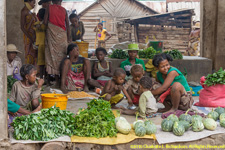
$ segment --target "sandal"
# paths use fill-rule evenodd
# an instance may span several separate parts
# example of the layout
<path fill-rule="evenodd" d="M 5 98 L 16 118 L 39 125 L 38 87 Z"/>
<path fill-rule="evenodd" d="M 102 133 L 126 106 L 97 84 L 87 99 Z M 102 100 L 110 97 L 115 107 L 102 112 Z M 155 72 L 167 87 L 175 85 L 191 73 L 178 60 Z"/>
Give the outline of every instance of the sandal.
<path fill-rule="evenodd" d="M 146 118 L 152 118 L 157 116 L 156 112 L 155 114 L 152 114 L 146 115 Z"/>

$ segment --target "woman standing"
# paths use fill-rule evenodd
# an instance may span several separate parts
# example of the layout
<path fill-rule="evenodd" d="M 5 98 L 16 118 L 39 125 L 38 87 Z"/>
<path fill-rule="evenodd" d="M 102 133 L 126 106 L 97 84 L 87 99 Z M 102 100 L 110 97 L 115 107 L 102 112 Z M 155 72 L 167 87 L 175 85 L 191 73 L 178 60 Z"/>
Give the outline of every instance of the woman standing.
<path fill-rule="evenodd" d="M 71 23 L 70 27 L 71 33 L 71 37 L 72 41 L 76 41 L 79 40 L 84 41 L 83 36 L 85 32 L 84 25 L 82 21 L 79 21 L 79 17 L 76 15 L 78 14 L 72 13 L 69 17 Z"/>
<path fill-rule="evenodd" d="M 35 14 L 31 12 L 31 8 L 32 10 L 35 6 L 35 0 L 24 0 L 25 4 L 25 5 L 21 11 L 21 30 L 22 30 L 24 34 L 24 38 L 25 54 L 25 63 L 28 64 L 36 65 L 37 59 L 37 52 L 33 46 L 36 38 L 35 34 L 35 30 L 33 29 L 34 25 L 34 24 L 37 20 L 37 18 Z"/>
<path fill-rule="evenodd" d="M 56 86 L 60 86 L 59 85 L 60 65 L 62 60 L 66 57 L 67 45 L 70 41 L 70 33 L 68 17 L 67 13 L 65 8 L 61 6 L 61 4 L 62 0 L 52 0 L 53 5 L 49 5 L 46 10 L 44 20 L 44 24 L 48 25 L 46 33 L 45 54 L 46 66 L 46 70 L 48 74 L 55 75 L 56 82 Z"/>

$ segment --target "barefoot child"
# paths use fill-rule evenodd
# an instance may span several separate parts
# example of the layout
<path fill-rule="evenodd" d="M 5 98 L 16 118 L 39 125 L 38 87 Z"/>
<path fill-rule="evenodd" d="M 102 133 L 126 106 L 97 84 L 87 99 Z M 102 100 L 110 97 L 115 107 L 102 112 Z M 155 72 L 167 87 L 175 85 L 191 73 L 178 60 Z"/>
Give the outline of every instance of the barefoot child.
<path fill-rule="evenodd" d="M 130 70 L 132 66 L 132 65 L 137 64 L 143 65 L 142 66 L 145 72 L 145 69 L 146 71 L 145 65 L 143 60 L 137 58 L 138 52 L 140 50 L 138 46 L 138 44 L 129 44 L 128 47 L 129 48 L 124 51 L 128 51 L 129 58 L 121 63 L 120 68 L 124 69 L 126 72 L 126 80 L 130 79 L 131 77 Z"/>
<path fill-rule="evenodd" d="M 141 78 L 142 78 L 144 74 L 144 70 L 142 66 L 138 64 L 137 65 L 133 65 L 131 69 L 131 71 L 132 79 L 129 79 L 124 86 L 125 89 L 127 90 L 128 94 L 131 98 L 133 102 L 133 104 L 138 105 L 139 103 L 139 99 L 141 94 L 139 88 L 139 84 L 140 86 L 139 82 Z"/>
<path fill-rule="evenodd" d="M 112 107 L 116 107 L 114 106 L 121 101 L 122 101 L 123 97 L 124 97 L 122 93 L 121 95 L 121 91 L 123 91 L 124 95 L 127 97 L 129 105 L 132 106 L 133 104 L 131 99 L 127 92 L 123 87 L 123 86 L 125 79 L 126 74 L 124 70 L 121 68 L 117 68 L 114 73 L 113 78 L 106 83 L 103 89 L 102 93 L 100 97 L 101 97 L 105 100 L 109 101 L 110 102 Z"/>
<path fill-rule="evenodd" d="M 152 94 L 155 95 L 163 94 L 164 92 L 169 93 L 168 97 L 165 101 L 161 100 L 165 106 L 165 109 L 161 110 L 161 112 L 166 112 L 164 111 L 173 112 L 179 109 L 185 111 L 191 107 L 194 101 L 193 100 L 191 91 L 187 82 L 187 81 L 184 76 L 177 68 L 173 67 L 171 67 L 169 61 L 173 60 L 170 55 L 163 53 L 154 56 L 153 61 L 153 65 L 158 68 L 159 71 L 157 73 L 157 80 L 163 85 L 158 88 L 154 90 L 152 90 Z"/>
<path fill-rule="evenodd" d="M 153 88 L 152 87 L 152 81 L 150 77 L 146 76 L 140 79 L 140 90 L 142 94 L 141 95 L 139 101 L 139 107 L 135 110 L 127 110 L 125 109 L 121 110 L 121 112 L 122 114 L 133 115 L 138 111 L 140 117 L 145 118 L 151 118 L 156 116 L 156 113 L 158 109 L 157 106 L 156 101 L 154 97 L 149 89 Z"/>
<path fill-rule="evenodd" d="M 111 80 L 112 76 L 112 66 L 111 62 L 110 62 L 106 60 L 105 59 L 106 54 L 107 56 L 107 52 L 105 48 L 99 47 L 101 48 L 97 48 L 95 54 L 96 52 L 96 54 L 98 61 L 96 61 L 94 65 L 94 69 L 93 76 L 98 79 L 97 80 L 102 87 L 103 88 L 105 84 L 108 80 Z"/>
<path fill-rule="evenodd" d="M 36 78 L 37 70 L 33 65 L 27 64 L 21 67 L 20 73 L 23 79 L 23 80 L 15 82 L 12 88 L 11 94 L 9 99 L 19 105 L 23 108 L 27 110 L 32 111 L 36 109 L 40 104 L 38 99 L 40 95 L 41 91 L 41 88 L 44 82 L 44 80 L 43 79 L 39 79 L 38 82 L 38 84 L 34 83 L 36 82 Z"/>

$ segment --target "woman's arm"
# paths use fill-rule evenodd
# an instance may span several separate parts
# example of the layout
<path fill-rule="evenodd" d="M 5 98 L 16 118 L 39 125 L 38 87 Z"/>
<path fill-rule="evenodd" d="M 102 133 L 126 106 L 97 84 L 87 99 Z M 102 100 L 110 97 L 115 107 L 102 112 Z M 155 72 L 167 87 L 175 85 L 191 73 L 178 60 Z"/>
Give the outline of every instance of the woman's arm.
<path fill-rule="evenodd" d="M 107 37 L 108 35 L 108 38 L 103 41 L 105 41 L 109 40 L 112 36 L 111 34 L 106 31 L 105 32 Z"/>
<path fill-rule="evenodd" d="M 169 88 L 175 77 L 179 75 L 176 71 L 171 71 L 167 76 L 162 86 L 152 91 L 151 91 L 153 95 L 158 95 L 164 92 Z"/>
<path fill-rule="evenodd" d="M 26 15 L 27 16 L 29 12 L 28 12 L 24 10 L 22 10 L 21 13 L 21 20 L 20 21 L 21 25 L 21 29 L 26 36 L 30 39 L 32 43 L 36 42 L 33 40 L 36 40 L 31 37 L 33 36 L 30 36 L 25 28 L 26 19 Z"/>
<path fill-rule="evenodd" d="M 70 68 L 71 64 L 71 61 L 68 59 L 67 58 L 64 62 L 62 70 L 61 85 L 61 89 L 63 92 L 64 93 L 68 93 L 68 92 L 65 87 L 66 77 Z"/>
<path fill-rule="evenodd" d="M 96 78 L 101 76 L 104 75 L 104 72 L 100 72 L 98 69 L 98 62 L 95 62 L 94 67 L 93 77 L 94 76 Z"/>
<path fill-rule="evenodd" d="M 71 42 L 71 38 L 70 38 L 70 26 L 69 25 L 68 15 L 67 12 L 66 12 L 66 18 L 65 18 L 66 30 L 67 30 L 67 40 L 69 44 Z M 66 11 L 66 10 L 65 10 Z"/>
<path fill-rule="evenodd" d="M 49 14 L 49 7 L 48 5 L 45 11 L 44 20 L 44 24 L 47 25 L 48 24 Z"/>

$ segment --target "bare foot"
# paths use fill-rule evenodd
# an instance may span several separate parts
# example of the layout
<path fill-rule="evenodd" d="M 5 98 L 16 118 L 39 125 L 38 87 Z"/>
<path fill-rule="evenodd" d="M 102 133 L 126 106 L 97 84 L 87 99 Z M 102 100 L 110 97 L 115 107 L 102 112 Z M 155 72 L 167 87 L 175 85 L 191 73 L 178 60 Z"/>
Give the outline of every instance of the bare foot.
<path fill-rule="evenodd" d="M 159 113 L 163 113 L 169 110 L 170 109 L 164 108 L 160 109 L 159 108 L 157 112 Z"/>
<path fill-rule="evenodd" d="M 88 86 L 84 86 L 84 90 L 83 88 L 84 92 L 89 92 Z"/>
<path fill-rule="evenodd" d="M 164 111 L 164 115 L 166 113 L 173 112 L 174 112 L 178 109 L 171 109 L 165 112 Z"/>

